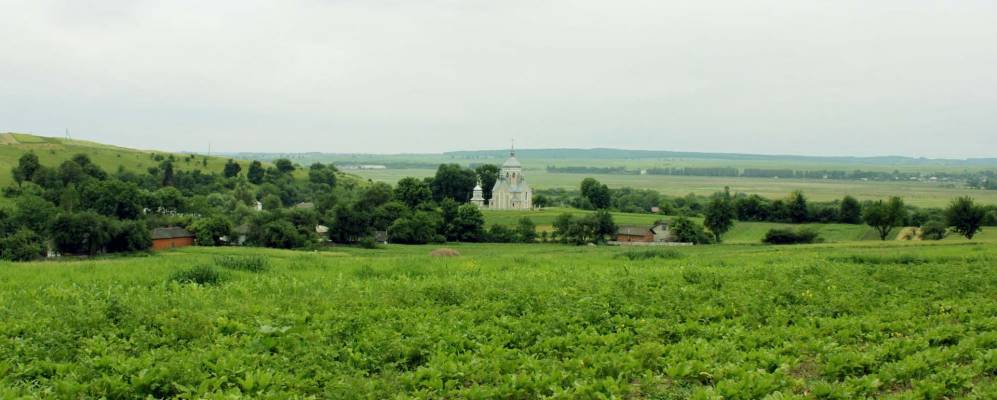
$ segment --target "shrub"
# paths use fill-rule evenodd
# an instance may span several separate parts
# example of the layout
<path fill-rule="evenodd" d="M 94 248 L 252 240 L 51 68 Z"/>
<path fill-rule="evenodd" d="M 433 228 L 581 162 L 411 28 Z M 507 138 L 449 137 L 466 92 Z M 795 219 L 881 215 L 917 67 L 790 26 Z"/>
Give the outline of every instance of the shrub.
<path fill-rule="evenodd" d="M 150 231 L 144 223 L 137 221 L 123 221 L 116 224 L 113 235 L 107 247 L 109 252 L 131 252 L 148 250 L 152 244 Z"/>
<path fill-rule="evenodd" d="M 676 241 L 685 243 L 704 244 L 708 244 L 712 242 L 712 238 L 707 234 L 702 226 L 687 218 L 683 217 L 679 217 L 672 221 L 672 232 Z"/>
<path fill-rule="evenodd" d="M 683 257 L 684 254 L 674 249 L 645 249 L 641 250 L 631 251 L 618 254 L 617 257 L 624 257 L 630 260 L 641 260 L 658 258 L 667 259 L 675 259 Z"/>
<path fill-rule="evenodd" d="M 61 253 L 70 254 L 82 254 L 95 255 L 105 250 L 112 238 L 114 231 L 110 218 L 88 211 L 86 212 L 61 214 L 53 220 L 51 226 L 52 238 L 54 245 Z"/>
<path fill-rule="evenodd" d="M 203 285 L 215 285 L 220 283 L 222 279 L 221 273 L 216 268 L 209 265 L 197 265 L 192 268 L 183 270 L 176 271 L 170 276 L 170 280 L 178 283 L 185 284 L 193 283 Z"/>
<path fill-rule="evenodd" d="M 376 249 L 380 247 L 378 243 L 375 238 L 370 236 L 367 236 L 360 239 L 357 244 L 360 248 L 369 249 Z"/>
<path fill-rule="evenodd" d="M 488 231 L 488 241 L 498 243 L 510 243 L 516 241 L 517 237 L 515 231 L 503 225 L 496 224 L 491 226 Z"/>
<path fill-rule="evenodd" d="M 783 244 L 798 244 L 813 243 L 821 241 L 817 232 L 810 229 L 802 228 L 798 230 L 794 230 L 786 228 L 773 228 L 768 231 L 762 241 L 763 243 L 780 245 Z"/>
<path fill-rule="evenodd" d="M 19 261 L 30 261 L 44 256 L 45 252 L 45 246 L 42 238 L 34 232 L 26 228 L 21 228 L 15 233 L 6 237 L 0 238 L 0 260 Z"/>
<path fill-rule="evenodd" d="M 945 223 L 939 220 L 930 220 L 921 227 L 921 237 L 925 240 L 940 240 L 945 238 L 948 233 L 947 228 Z"/>
<path fill-rule="evenodd" d="M 250 272 L 266 272 L 269 268 L 269 259 L 264 256 L 253 255 L 249 256 L 220 256 L 215 258 L 215 264 L 225 268 Z"/>

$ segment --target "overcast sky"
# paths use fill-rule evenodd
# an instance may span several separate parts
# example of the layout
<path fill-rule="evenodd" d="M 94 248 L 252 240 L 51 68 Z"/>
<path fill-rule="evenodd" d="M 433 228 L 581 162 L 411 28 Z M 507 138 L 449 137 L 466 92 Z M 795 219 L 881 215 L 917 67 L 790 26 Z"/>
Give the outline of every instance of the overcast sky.
<path fill-rule="evenodd" d="M 66 128 L 77 138 L 148 149 L 206 151 L 209 142 L 215 151 L 432 152 L 506 147 L 513 137 L 519 147 L 588 147 L 824 155 L 898 155 L 959 158 L 997 156 L 997 2 L 990 0 L 761 0 L 697 1 L 515 0 L 281 1 L 0 0 L 0 130 L 61 136 Z"/>

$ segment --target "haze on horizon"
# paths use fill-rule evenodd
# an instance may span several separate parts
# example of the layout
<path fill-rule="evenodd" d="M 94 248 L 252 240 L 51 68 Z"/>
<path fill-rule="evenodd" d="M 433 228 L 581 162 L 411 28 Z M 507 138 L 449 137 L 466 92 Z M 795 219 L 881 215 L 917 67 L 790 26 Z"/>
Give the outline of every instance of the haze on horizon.
<path fill-rule="evenodd" d="M 0 87 L 0 130 L 60 136 L 67 127 L 76 138 L 139 148 L 204 151 L 210 143 L 214 151 L 412 153 L 504 148 L 515 137 L 518 148 L 616 148 L 740 153 L 859 156 L 892 155 L 956 158 L 997 156 L 997 3 L 990 1 L 862 0 L 736 1 L 440 1 L 148 1 L 0 0 Z"/>

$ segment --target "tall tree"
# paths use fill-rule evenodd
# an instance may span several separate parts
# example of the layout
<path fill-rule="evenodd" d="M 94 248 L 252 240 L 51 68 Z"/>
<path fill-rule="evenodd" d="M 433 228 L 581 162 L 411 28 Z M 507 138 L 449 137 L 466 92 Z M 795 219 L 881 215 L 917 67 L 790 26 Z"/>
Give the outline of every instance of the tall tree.
<path fill-rule="evenodd" d="M 737 215 L 735 207 L 729 191 L 726 187 L 724 192 L 715 193 L 705 209 L 704 222 L 705 227 L 713 233 L 716 242 L 721 242 L 723 235 L 733 227 L 735 219 Z"/>
<path fill-rule="evenodd" d="M 163 176 L 161 186 L 174 186 L 175 182 L 175 174 L 172 160 L 168 159 L 162 162 L 160 166 Z"/>
<path fill-rule="evenodd" d="M 484 164 L 475 168 L 475 172 L 481 184 L 483 191 L 483 197 L 488 200 L 490 200 L 492 195 L 492 190 L 499 177 L 500 172 L 500 168 L 493 164 Z"/>
<path fill-rule="evenodd" d="M 596 209 L 605 209 L 609 207 L 611 202 L 611 194 L 609 188 L 605 185 L 593 178 L 589 177 L 584 179 L 581 183 L 581 195 Z"/>
<path fill-rule="evenodd" d="M 477 181 L 477 176 L 473 170 L 464 168 L 457 164 L 441 164 L 438 169 L 431 183 L 434 200 L 439 201 L 449 198 L 461 203 L 467 202 L 471 197 L 475 185 Z"/>
<path fill-rule="evenodd" d="M 529 217 L 523 217 L 517 222 L 516 233 L 519 241 L 523 243 L 531 243 L 535 242 L 537 238 L 536 225 Z"/>
<path fill-rule="evenodd" d="M 986 216 L 986 210 L 981 206 L 975 204 L 971 197 L 965 196 L 953 200 L 945 212 L 946 223 L 956 232 L 960 233 L 968 239 L 972 239 L 976 233 L 980 231 Z"/>
<path fill-rule="evenodd" d="M 329 185 L 330 187 L 335 186 L 337 177 L 336 176 L 337 169 L 332 165 L 324 165 L 318 162 L 311 165 L 308 172 L 309 180 L 312 183 Z"/>
<path fill-rule="evenodd" d="M 24 154 L 19 158 L 18 165 L 12 169 L 12 174 L 15 181 L 18 185 L 26 181 L 31 181 L 35 173 L 41 166 L 37 155 L 32 152 L 29 152 Z"/>
<path fill-rule="evenodd" d="M 840 222 L 850 224 L 857 224 L 861 222 L 862 218 L 862 212 L 861 205 L 854 197 L 847 195 L 841 200 L 839 215 Z"/>
<path fill-rule="evenodd" d="M 247 179 L 252 183 L 257 185 L 262 184 L 265 176 L 265 169 L 260 161 L 255 160 L 250 163 L 248 168 L 247 175 Z"/>
<path fill-rule="evenodd" d="M 289 159 L 282 158 L 275 160 L 274 164 L 278 172 L 282 174 L 291 174 L 295 170 L 295 166 Z"/>
<path fill-rule="evenodd" d="M 230 178 L 238 176 L 241 171 L 241 166 L 236 162 L 232 159 L 229 159 L 226 163 L 223 170 L 223 174 L 226 178 Z"/>
<path fill-rule="evenodd" d="M 484 230 L 484 217 L 478 206 L 471 204 L 464 204 L 458 207 L 456 215 L 454 219 L 451 223 L 455 240 L 466 242 L 477 242 L 483 240 Z"/>
<path fill-rule="evenodd" d="M 432 192 L 429 185 L 425 181 L 411 177 L 407 177 L 400 180 L 397 184 L 395 190 L 395 197 L 399 200 L 403 202 L 409 207 L 413 209 L 424 203 L 428 202 L 432 200 Z"/>
<path fill-rule="evenodd" d="M 867 224 L 876 229 L 879 234 L 881 240 L 886 240 L 893 228 L 904 224 L 907 218 L 906 209 L 902 200 L 898 197 L 892 197 L 886 202 L 880 200 L 866 206 L 863 211 L 863 218 Z"/>
<path fill-rule="evenodd" d="M 809 214 L 807 200 L 802 191 L 797 190 L 791 193 L 787 202 L 789 217 L 793 223 L 806 223 L 809 219 Z"/>

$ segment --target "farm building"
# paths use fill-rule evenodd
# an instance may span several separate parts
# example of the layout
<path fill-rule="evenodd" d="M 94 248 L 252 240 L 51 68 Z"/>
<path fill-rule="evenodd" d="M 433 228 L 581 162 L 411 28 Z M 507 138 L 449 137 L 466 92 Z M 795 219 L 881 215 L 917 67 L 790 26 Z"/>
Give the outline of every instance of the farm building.
<path fill-rule="evenodd" d="M 163 228 L 156 228 L 152 230 L 151 234 L 153 250 L 163 250 L 190 246 L 194 244 L 194 235 L 185 229 L 178 227 L 165 227 Z"/>
<path fill-rule="evenodd" d="M 630 225 L 620 226 L 617 232 L 616 241 L 621 243 L 626 242 L 658 243 L 668 242 L 672 240 L 670 231 L 667 224 L 660 223 L 653 226 L 635 225 Z"/>

